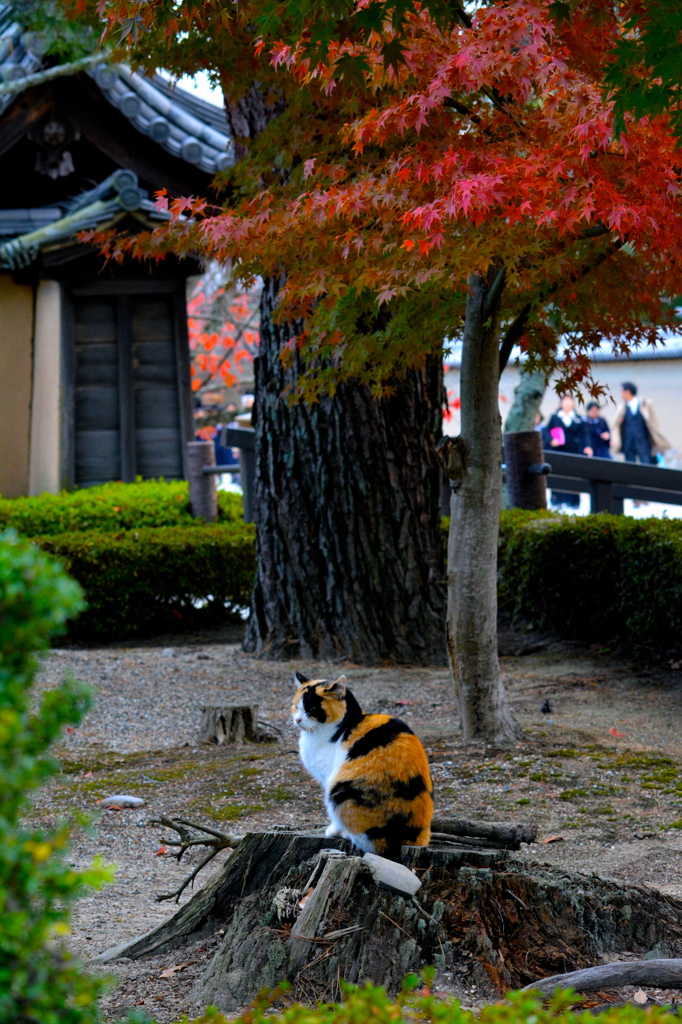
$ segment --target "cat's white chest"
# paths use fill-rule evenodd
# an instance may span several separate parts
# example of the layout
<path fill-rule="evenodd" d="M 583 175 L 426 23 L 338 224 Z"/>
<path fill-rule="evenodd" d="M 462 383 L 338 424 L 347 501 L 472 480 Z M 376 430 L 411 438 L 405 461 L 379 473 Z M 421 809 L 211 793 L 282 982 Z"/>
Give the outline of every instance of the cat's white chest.
<path fill-rule="evenodd" d="M 299 749 L 302 762 L 310 774 L 326 789 L 328 784 L 336 775 L 345 759 L 346 753 L 339 741 L 331 743 L 331 734 L 334 730 L 320 729 L 313 732 L 301 732 L 299 742 Z"/>

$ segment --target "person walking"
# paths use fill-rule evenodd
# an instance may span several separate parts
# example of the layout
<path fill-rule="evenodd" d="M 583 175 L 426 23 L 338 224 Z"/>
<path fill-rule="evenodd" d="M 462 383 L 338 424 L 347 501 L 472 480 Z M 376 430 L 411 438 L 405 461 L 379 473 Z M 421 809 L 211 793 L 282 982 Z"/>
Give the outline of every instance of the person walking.
<path fill-rule="evenodd" d="M 607 421 L 601 416 L 599 402 L 591 401 L 587 406 L 587 425 L 590 447 L 592 448 L 594 457 L 611 459 L 610 449 L 611 433 Z"/>
<path fill-rule="evenodd" d="M 549 445 L 554 450 L 570 454 L 593 455 L 587 424 L 575 411 L 573 396 L 565 393 L 561 398 L 560 408 L 550 418 L 547 424 L 546 433 L 550 437 Z M 576 493 L 552 492 L 552 507 L 566 506 L 572 509 L 578 507 L 580 503 L 580 496 Z"/>
<path fill-rule="evenodd" d="M 615 451 L 622 451 L 626 461 L 631 462 L 638 461 L 643 464 L 657 464 L 656 452 L 664 453 L 670 447 L 670 443 L 661 431 L 653 404 L 649 399 L 639 398 L 637 386 L 631 382 L 624 382 L 621 386 L 622 403 L 618 410 L 612 429 L 613 446 Z"/>

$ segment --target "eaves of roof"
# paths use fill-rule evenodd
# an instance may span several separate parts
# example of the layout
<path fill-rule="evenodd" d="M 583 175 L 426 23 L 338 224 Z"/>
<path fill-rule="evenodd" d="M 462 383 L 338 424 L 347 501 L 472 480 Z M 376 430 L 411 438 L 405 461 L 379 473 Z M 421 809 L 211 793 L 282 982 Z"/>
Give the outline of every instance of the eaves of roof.
<path fill-rule="evenodd" d="M 149 223 L 166 219 L 168 215 L 158 210 L 145 191 L 139 188 L 136 176 L 130 170 L 118 170 L 97 187 L 83 194 L 69 204 L 68 209 L 46 208 L 30 211 L 0 210 L 0 224 L 4 224 L 16 214 L 18 223 L 24 214 L 44 214 L 43 223 L 33 223 L 20 235 L 0 243 L 0 269 L 16 269 L 27 266 L 36 260 L 41 250 L 63 243 L 70 243 L 78 232 L 94 228 L 103 228 L 115 224 L 117 220 L 129 213 L 142 212 Z"/>
<path fill-rule="evenodd" d="M 102 64 L 88 72 L 105 98 L 123 114 L 137 129 L 150 137 L 166 151 L 211 175 L 233 165 L 233 148 L 223 110 L 163 81 L 161 77 L 146 78 L 123 65 L 106 65 Z M 23 31 L 13 18 L 12 5 L 0 4 L 0 80 L 6 82 L 39 72 L 43 62 L 42 52 L 35 34 Z M 14 97 L 10 94 L 0 97 L 0 113 L 10 106 Z"/>

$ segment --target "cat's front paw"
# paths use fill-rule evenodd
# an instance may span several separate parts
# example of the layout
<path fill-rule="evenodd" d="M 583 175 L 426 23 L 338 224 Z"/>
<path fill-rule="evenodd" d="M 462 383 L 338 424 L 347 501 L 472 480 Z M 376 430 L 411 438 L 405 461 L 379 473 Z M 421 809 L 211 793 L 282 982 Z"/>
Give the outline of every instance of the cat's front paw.
<path fill-rule="evenodd" d="M 341 835 L 341 831 L 338 827 L 331 823 L 327 828 L 325 832 L 325 837 L 333 837 Z"/>

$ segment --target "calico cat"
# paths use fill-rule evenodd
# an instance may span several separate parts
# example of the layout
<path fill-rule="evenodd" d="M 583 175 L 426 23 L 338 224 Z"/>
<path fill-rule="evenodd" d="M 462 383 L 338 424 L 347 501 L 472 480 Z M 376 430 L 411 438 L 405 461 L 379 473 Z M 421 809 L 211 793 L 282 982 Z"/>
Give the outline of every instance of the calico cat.
<path fill-rule="evenodd" d="M 323 787 L 326 807 L 331 823 L 325 835 L 343 835 L 365 852 L 373 852 L 392 860 L 399 861 L 402 845 L 428 846 L 430 839 L 430 826 L 433 810 L 432 787 L 428 763 L 422 744 L 406 724 L 387 715 L 364 714 L 354 696 L 347 688 L 344 675 L 335 681 L 310 680 L 297 671 L 293 682 L 297 687 L 292 706 L 293 721 L 300 731 L 299 749 L 304 766 Z"/>

